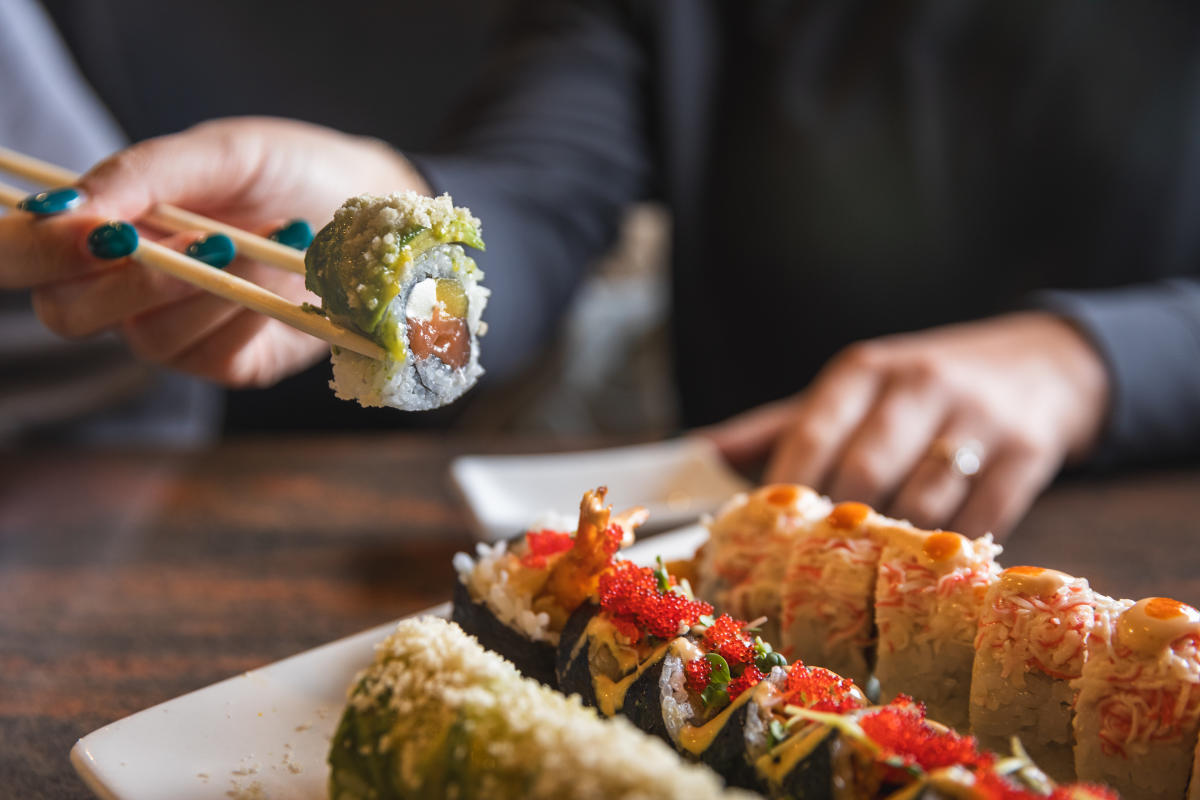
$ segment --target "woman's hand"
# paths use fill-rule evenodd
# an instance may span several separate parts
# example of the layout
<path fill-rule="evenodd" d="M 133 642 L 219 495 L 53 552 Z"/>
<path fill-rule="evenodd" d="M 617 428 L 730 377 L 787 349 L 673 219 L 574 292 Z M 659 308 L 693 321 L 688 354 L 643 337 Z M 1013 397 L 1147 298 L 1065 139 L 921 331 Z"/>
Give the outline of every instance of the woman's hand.
<path fill-rule="evenodd" d="M 266 386 L 315 362 L 327 348 L 324 343 L 283 324 L 203 292 L 131 260 L 102 261 L 90 254 L 85 243 L 89 232 L 109 218 L 136 222 L 158 203 L 172 204 L 265 235 L 295 217 L 322 226 L 348 195 L 429 189 L 404 158 L 381 143 L 294 121 L 261 117 L 208 122 L 183 132 L 143 142 L 104 160 L 77 182 L 85 202 L 69 213 L 41 218 L 19 213 L 0 218 L 0 288 L 33 290 L 34 308 L 46 326 L 66 337 L 81 337 L 112 328 L 119 329 L 139 357 L 234 386 Z M 227 269 L 296 302 L 316 300 L 304 288 L 304 277 L 239 257 Z M 173 234 L 160 241 L 181 251 L 201 234 Z M 143 235 L 156 236 L 143 226 Z"/>
<path fill-rule="evenodd" d="M 946 527 L 975 536 L 990 531 L 1003 535 L 1014 525 L 1066 461 L 1086 456 L 1100 433 L 1107 409 L 1108 383 L 1106 368 L 1088 341 L 1067 322 L 1046 313 L 1022 313 L 864 342 L 849 347 L 830 362 L 807 389 L 795 397 L 754 410 L 704 431 L 732 461 L 746 460 L 771 453 L 765 479 L 809 484 L 840 500 L 859 500 L 924 527 Z"/>

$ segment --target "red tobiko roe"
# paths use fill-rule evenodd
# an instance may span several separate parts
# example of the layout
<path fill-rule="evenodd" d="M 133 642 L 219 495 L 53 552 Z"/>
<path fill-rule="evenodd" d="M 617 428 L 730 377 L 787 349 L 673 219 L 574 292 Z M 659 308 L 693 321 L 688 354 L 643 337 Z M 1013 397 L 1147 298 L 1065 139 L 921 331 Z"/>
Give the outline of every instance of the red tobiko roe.
<path fill-rule="evenodd" d="M 745 622 L 723 614 L 714 621 L 706 630 L 703 637 L 703 644 L 707 650 L 720 654 L 731 667 L 740 664 L 751 664 L 754 658 L 754 653 L 751 640 L 744 632 Z"/>
<path fill-rule="evenodd" d="M 520 562 L 523 566 L 536 569 L 546 568 L 549 557 L 571 549 L 574 544 L 574 539 L 570 533 L 546 529 L 544 530 L 527 532 L 525 537 L 527 548 L 526 554 L 520 558 Z"/>
<path fill-rule="evenodd" d="M 863 707 L 864 703 L 859 693 L 855 692 L 853 682 L 825 668 L 805 666 L 800 660 L 790 666 L 784 690 L 784 698 L 786 702 L 797 704 L 812 710 L 839 714 Z"/>
<path fill-rule="evenodd" d="M 741 675 L 731 681 L 728 688 L 729 698 L 731 702 L 736 700 L 738 696 L 748 689 L 752 688 L 762 681 L 765 677 L 764 673 L 759 670 L 755 665 L 751 664 L 744 669 Z"/>
<path fill-rule="evenodd" d="M 974 737 L 960 735 L 951 730 L 941 731 L 926 722 L 923 706 L 902 695 L 894 702 L 859 719 L 859 725 L 869 738 L 883 749 L 885 757 L 896 757 L 907 766 L 915 764 L 926 771 L 952 765 L 982 766 L 991 762 L 994 758 L 979 751 Z"/>
<path fill-rule="evenodd" d="M 684 665 L 686 686 L 693 692 L 701 693 L 708 687 L 712 668 L 711 662 L 702 657 L 691 660 Z"/>
<path fill-rule="evenodd" d="M 624 538 L 624 532 L 620 525 L 614 524 L 609 525 L 605 530 L 603 534 L 604 539 L 603 548 L 604 552 L 610 557 L 618 551 Z"/>
<path fill-rule="evenodd" d="M 663 639 L 674 637 L 680 633 L 681 628 L 696 624 L 700 617 L 713 612 L 710 604 L 690 599 L 675 591 L 660 592 L 658 577 L 650 568 L 638 566 L 628 561 L 621 560 L 614 563 L 612 568 L 600 577 L 599 586 L 600 604 L 613 624 L 631 641 L 639 641 L 642 632 Z M 675 586 L 674 578 L 668 579 L 669 586 Z"/>

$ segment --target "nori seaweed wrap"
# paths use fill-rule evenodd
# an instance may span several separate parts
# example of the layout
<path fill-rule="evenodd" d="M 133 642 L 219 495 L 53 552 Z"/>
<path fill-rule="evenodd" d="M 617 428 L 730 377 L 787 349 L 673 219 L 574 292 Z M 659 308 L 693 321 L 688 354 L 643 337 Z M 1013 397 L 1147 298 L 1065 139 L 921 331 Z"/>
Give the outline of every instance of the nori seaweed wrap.
<path fill-rule="evenodd" d="M 636 645 L 620 642 L 621 632 L 612 624 L 598 604 L 589 603 L 576 610 L 563 630 L 557 652 L 556 675 L 560 692 L 578 694 L 586 705 L 597 707 L 604 716 L 624 715 L 642 730 L 669 741 L 659 711 L 659 684 L 663 661 L 670 643 L 647 636 L 640 639 Z"/>
<path fill-rule="evenodd" d="M 557 686 L 554 667 L 556 647 L 548 641 L 536 641 L 517 628 L 504 623 L 491 608 L 484 603 L 472 599 L 466 585 L 461 581 L 456 581 L 453 593 L 451 619 L 469 634 L 476 637 L 483 646 L 508 658 L 522 674 L 553 688 Z"/>
<path fill-rule="evenodd" d="M 599 611 L 599 606 L 594 603 L 588 603 L 583 605 L 572 614 L 562 632 L 555 655 L 555 674 L 559 690 L 566 694 L 579 694 L 585 705 L 594 707 L 597 703 L 592 683 L 591 666 L 588 657 L 589 646 L 587 631 L 589 624 Z"/>
<path fill-rule="evenodd" d="M 584 495 L 575 532 L 547 528 L 529 531 L 514 539 L 494 545 L 479 544 L 475 558 L 459 552 L 453 560 L 458 577 L 453 596 L 452 619 L 490 648 L 510 659 L 526 674 L 550 686 L 557 686 L 555 675 L 555 651 L 571 613 L 595 595 L 600 577 L 614 566 L 613 555 L 645 516 L 640 508 L 617 516 L 603 502 L 607 489 L 601 487 Z"/>
<path fill-rule="evenodd" d="M 778 800 L 832 800 L 835 795 L 835 763 L 841 754 L 838 747 L 842 732 L 836 726 L 815 722 L 798 727 L 782 742 L 771 748 L 756 760 L 755 765 L 764 793 Z"/>
<path fill-rule="evenodd" d="M 770 713 L 766 705 L 775 689 L 769 681 L 763 680 L 755 687 L 745 691 L 713 717 L 698 725 L 685 724 L 676 745 L 686 755 L 697 759 L 724 777 L 727 785 L 756 790 L 763 788 L 763 783 L 750 758 L 750 752 L 768 737 Z"/>

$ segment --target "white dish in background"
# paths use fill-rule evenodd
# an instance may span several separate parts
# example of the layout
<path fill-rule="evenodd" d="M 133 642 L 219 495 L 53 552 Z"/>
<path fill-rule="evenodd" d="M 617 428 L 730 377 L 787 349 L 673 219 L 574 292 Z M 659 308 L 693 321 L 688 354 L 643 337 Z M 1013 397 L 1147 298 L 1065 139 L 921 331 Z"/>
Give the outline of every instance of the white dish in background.
<path fill-rule="evenodd" d="M 573 518 L 578 515 L 579 499 L 585 490 L 603 485 L 609 488 L 608 500 L 617 510 L 640 505 L 650 510 L 649 529 L 674 528 L 697 520 L 749 485 L 733 472 L 710 442 L 697 438 L 683 438 L 659 443 L 561 454 L 501 456 L 465 456 L 453 460 L 449 472 L 474 518 L 477 535 L 484 540 L 506 539 L 524 530 L 536 517 L 549 511 Z"/>
<path fill-rule="evenodd" d="M 344 703 L 346 691 L 357 672 L 371 662 L 374 646 L 388 635 L 397 623 L 391 622 L 167 701 L 106 726 L 80 739 L 69 754 L 74 768 L 92 791 L 105 800 L 226 800 L 230 798 L 325 800 L 328 771 L 325 758 Z M 708 535 L 702 527 L 693 526 L 645 540 L 623 551 L 623 555 L 642 564 L 652 564 L 658 554 L 669 560 L 690 557 Z M 449 616 L 448 602 L 417 614 Z"/>

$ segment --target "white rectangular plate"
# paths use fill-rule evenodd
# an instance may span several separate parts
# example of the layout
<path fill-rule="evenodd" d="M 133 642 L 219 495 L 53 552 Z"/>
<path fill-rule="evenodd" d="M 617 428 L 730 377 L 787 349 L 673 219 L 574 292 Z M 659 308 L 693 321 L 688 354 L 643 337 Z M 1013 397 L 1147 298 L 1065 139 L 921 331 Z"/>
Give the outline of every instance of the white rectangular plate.
<path fill-rule="evenodd" d="M 392 632 L 394 621 L 167 701 L 101 728 L 79 740 L 69 754 L 75 769 L 96 795 L 107 800 L 206 800 L 286 798 L 293 800 L 325 799 L 328 771 L 325 760 L 331 736 L 339 719 L 347 690 L 357 672 L 371 661 L 374 646 Z M 703 527 L 693 526 L 646 539 L 623 551 L 624 557 L 649 565 L 658 554 L 667 559 L 689 558 L 707 535 Z M 448 602 L 416 615 L 449 616 Z"/>
<path fill-rule="evenodd" d="M 697 520 L 703 514 L 713 510 L 749 485 L 729 468 L 710 441 L 698 438 L 683 438 L 659 443 L 562 454 L 506 456 L 466 456 L 455 459 L 450 468 L 452 478 L 472 514 L 478 536 L 485 541 L 513 537 L 538 516 L 549 511 L 573 517 L 577 515 L 581 487 L 608 486 L 608 499 L 619 509 L 642 505 L 650 511 L 649 524 L 659 529 L 674 528 Z"/>

